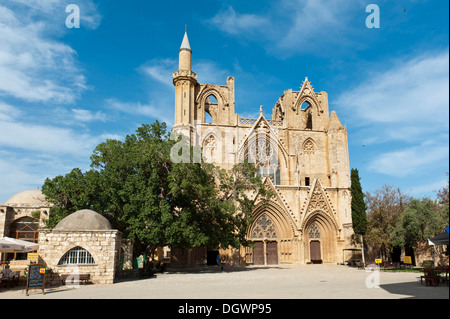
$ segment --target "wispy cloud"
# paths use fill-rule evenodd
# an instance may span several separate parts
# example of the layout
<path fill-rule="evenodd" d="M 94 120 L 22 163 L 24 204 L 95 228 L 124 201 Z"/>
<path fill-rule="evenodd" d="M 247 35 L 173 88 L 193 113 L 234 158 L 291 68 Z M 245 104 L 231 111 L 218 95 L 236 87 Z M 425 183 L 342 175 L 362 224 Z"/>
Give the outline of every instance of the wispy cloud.
<path fill-rule="evenodd" d="M 101 111 L 93 112 L 89 110 L 76 108 L 71 110 L 73 114 L 74 119 L 77 121 L 85 122 L 100 121 L 104 122 L 108 119 L 108 115 L 104 113 Z"/>
<path fill-rule="evenodd" d="M 86 80 L 76 62 L 76 52 L 69 46 L 45 36 L 49 25 L 36 21 L 23 22 L 24 14 L 17 14 L 6 7 L 0 5 L 0 94 L 33 102 L 42 102 L 73 103 L 82 90 L 87 89 Z"/>
<path fill-rule="evenodd" d="M 7 134 L 0 134 L 0 147 L 14 149 L 19 149 L 24 151 L 48 153 L 51 154 L 67 154 L 73 156 L 77 156 L 89 154 L 96 142 L 96 139 L 87 133 L 78 133 L 71 129 L 54 126 L 36 124 L 27 122 L 19 119 L 11 119 L 0 120 L 0 126 L 3 132 L 7 132 Z"/>
<path fill-rule="evenodd" d="M 364 14 L 362 4 L 357 1 L 349 1 L 327 0 L 323 1 L 309 0 L 300 0 L 292 1 L 284 0 L 272 4 L 271 8 L 261 13 L 239 13 L 231 6 L 222 9 L 212 18 L 205 21 L 230 36 L 249 41 L 256 41 L 265 46 L 268 51 L 288 55 L 313 52 L 317 54 L 323 51 L 325 47 L 332 47 L 336 50 L 335 44 L 349 45 L 349 35 L 355 31 L 347 25 L 356 10 L 361 10 L 361 18 Z"/>
<path fill-rule="evenodd" d="M 350 129 L 352 133 L 353 143 L 373 146 L 372 151 L 378 150 L 378 154 L 372 152 L 371 159 L 367 165 L 369 171 L 386 175 L 405 178 L 413 174 L 425 176 L 427 172 L 448 170 L 449 138 L 449 53 L 448 48 L 443 51 L 433 51 L 410 57 L 400 57 L 389 66 L 382 67 L 376 66 L 377 70 L 367 70 L 366 77 L 362 77 L 359 84 L 351 88 L 343 88 L 342 94 L 332 103 L 333 107 L 340 110 L 349 123 Z"/>
<path fill-rule="evenodd" d="M 405 190 L 412 196 L 418 196 L 424 195 L 429 196 L 430 193 L 436 193 L 448 185 L 448 179 L 446 178 L 438 181 L 427 184 L 421 184 L 418 186 Z"/>
<path fill-rule="evenodd" d="M 260 29 L 269 23 L 269 20 L 265 17 L 254 14 L 244 14 L 238 13 L 234 10 L 232 6 L 227 7 L 216 14 L 213 18 L 209 20 L 209 24 L 210 23 L 218 28 L 222 31 L 234 35 L 243 35 L 250 36 L 250 33 L 260 33 Z"/>
<path fill-rule="evenodd" d="M 163 84 L 171 88 L 173 87 L 172 80 L 172 75 L 178 68 L 178 64 L 177 66 L 178 61 L 174 59 L 164 58 L 155 58 L 145 63 L 138 68 L 143 74 L 158 82 Z"/>
<path fill-rule="evenodd" d="M 137 116 L 141 116 L 145 117 L 145 121 L 148 121 L 150 119 L 156 119 L 160 121 L 166 122 L 168 125 L 172 125 L 173 121 L 173 112 L 172 110 L 173 106 L 170 106 L 171 109 L 169 111 L 164 105 L 158 104 L 158 106 L 149 104 L 141 104 L 141 102 L 125 102 L 110 98 L 105 101 L 105 107 L 125 114 Z"/>
<path fill-rule="evenodd" d="M 367 70 L 368 77 L 363 79 L 360 84 L 355 87 L 344 90 L 334 103 L 336 107 L 344 111 L 353 125 L 371 133 L 363 143 L 382 143 L 388 141 L 420 142 L 432 135 L 437 136 L 441 134 L 448 135 L 449 124 L 448 120 L 449 112 L 449 52 L 447 48 L 444 52 L 432 52 L 407 59 L 399 59 L 390 69 L 377 71 Z"/>
<path fill-rule="evenodd" d="M 399 177 L 404 177 L 412 173 L 419 171 L 422 173 L 429 171 L 435 166 L 448 161 L 449 146 L 440 144 L 433 141 L 426 141 L 420 145 L 398 150 L 396 151 L 383 153 L 375 157 L 368 166 L 369 169 L 378 173 Z"/>
<path fill-rule="evenodd" d="M 53 25 L 47 29 L 48 32 L 60 32 L 64 31 L 64 21 L 68 14 L 65 10 L 66 6 L 70 4 L 76 4 L 80 9 L 80 21 L 81 19 L 80 27 L 91 29 L 96 29 L 100 24 L 102 18 L 97 9 L 97 5 L 91 0 L 79 0 L 75 1 L 71 0 L 6 0 L 10 6 L 15 9 L 19 9 L 27 15 L 23 19 L 41 20 L 45 19 L 47 26 Z"/>
<path fill-rule="evenodd" d="M 178 69 L 178 60 L 167 58 L 155 58 L 141 65 L 138 69 L 140 71 L 151 79 L 168 87 L 173 90 L 172 74 Z M 197 79 L 199 83 L 210 83 L 214 84 L 225 83 L 227 78 L 230 74 L 228 70 L 222 68 L 215 62 L 208 60 L 197 60 L 193 62 L 192 69 L 197 75 Z"/>

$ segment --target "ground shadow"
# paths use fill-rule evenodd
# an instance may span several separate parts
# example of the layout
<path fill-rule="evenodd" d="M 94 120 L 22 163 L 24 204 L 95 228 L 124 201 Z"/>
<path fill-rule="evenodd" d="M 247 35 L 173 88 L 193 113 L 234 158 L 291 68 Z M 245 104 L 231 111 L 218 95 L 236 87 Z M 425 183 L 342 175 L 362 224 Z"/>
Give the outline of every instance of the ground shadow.
<path fill-rule="evenodd" d="M 190 273 L 188 274 L 197 273 L 199 274 L 204 273 L 219 273 L 224 272 L 222 273 L 247 272 L 256 270 L 267 269 L 286 269 L 286 267 L 280 267 L 275 265 L 273 266 L 268 265 L 264 266 L 230 266 L 224 265 L 223 270 L 218 266 L 206 266 L 184 267 L 169 267 L 166 272 L 172 274 L 177 274 Z"/>
<path fill-rule="evenodd" d="M 392 294 L 404 295 L 406 299 L 449 299 L 449 290 L 448 286 L 442 284 L 436 287 L 432 286 L 426 286 L 425 284 L 421 284 L 419 279 L 418 281 L 405 282 L 401 283 L 387 284 L 381 284 L 380 287 L 381 288 Z"/>

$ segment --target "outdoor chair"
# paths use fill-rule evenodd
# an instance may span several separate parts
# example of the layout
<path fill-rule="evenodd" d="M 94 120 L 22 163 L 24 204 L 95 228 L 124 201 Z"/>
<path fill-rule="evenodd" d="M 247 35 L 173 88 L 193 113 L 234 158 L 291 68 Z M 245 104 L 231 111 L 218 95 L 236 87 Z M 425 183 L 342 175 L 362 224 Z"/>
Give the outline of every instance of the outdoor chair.
<path fill-rule="evenodd" d="M 435 287 L 439 285 L 439 282 L 441 279 L 440 275 L 436 274 L 433 268 L 426 268 L 428 269 L 424 269 L 424 276 L 425 285 L 428 286 L 435 286 Z"/>

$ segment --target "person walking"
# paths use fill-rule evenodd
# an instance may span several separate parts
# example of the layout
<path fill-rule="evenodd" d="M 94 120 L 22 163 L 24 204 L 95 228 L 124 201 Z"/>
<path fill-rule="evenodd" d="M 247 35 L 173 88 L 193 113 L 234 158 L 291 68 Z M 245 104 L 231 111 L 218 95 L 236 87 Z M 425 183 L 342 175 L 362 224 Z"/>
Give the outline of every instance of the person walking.
<path fill-rule="evenodd" d="M 221 269 L 222 272 L 223 270 L 223 264 L 222 266 L 221 261 L 220 254 L 218 254 L 216 258 L 217 262 L 217 264 Z"/>

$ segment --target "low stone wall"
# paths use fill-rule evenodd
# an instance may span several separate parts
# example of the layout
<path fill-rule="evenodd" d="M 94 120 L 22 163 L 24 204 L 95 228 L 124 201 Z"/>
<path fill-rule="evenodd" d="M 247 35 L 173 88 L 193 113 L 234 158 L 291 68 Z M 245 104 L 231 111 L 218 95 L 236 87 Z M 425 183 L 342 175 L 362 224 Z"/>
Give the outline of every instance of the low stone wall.
<path fill-rule="evenodd" d="M 41 229 L 39 232 L 39 249 L 38 253 L 49 269 L 52 268 L 53 272 L 59 274 L 84 273 L 89 273 L 92 283 L 108 284 L 114 282 L 115 274 L 119 267 L 120 254 L 121 234 L 118 230 L 72 231 Z M 80 247 L 88 251 L 93 257 L 95 264 L 89 265 L 58 265 L 60 260 L 66 252 L 75 247 Z"/>

